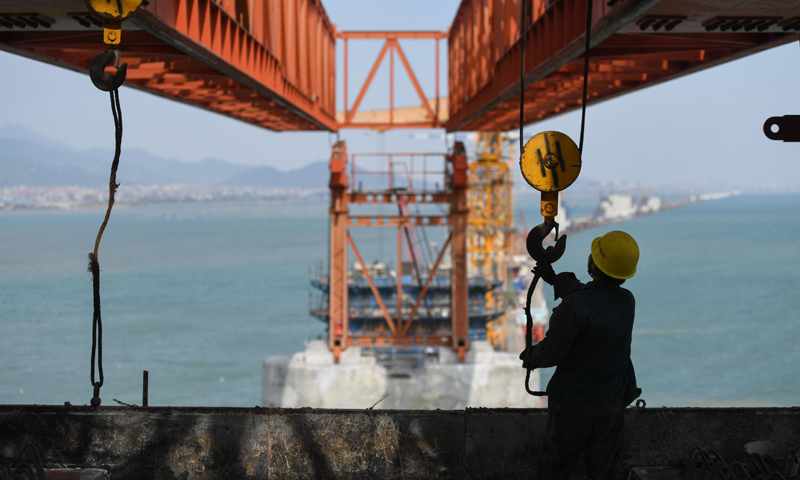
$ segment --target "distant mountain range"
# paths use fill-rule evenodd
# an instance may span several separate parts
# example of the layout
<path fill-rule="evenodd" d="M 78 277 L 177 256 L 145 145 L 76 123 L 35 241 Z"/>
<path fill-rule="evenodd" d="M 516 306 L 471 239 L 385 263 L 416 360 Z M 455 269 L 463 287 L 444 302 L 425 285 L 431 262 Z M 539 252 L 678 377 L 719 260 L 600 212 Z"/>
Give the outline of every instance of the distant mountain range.
<path fill-rule="evenodd" d="M 24 185 L 33 186 L 68 186 L 95 187 L 107 185 L 114 150 L 94 149 L 80 151 L 60 142 L 50 139 L 19 125 L 8 124 L 0 127 L 0 187 Z M 269 166 L 253 167 L 211 158 L 192 163 L 163 158 L 140 149 L 123 148 L 118 174 L 118 180 L 128 185 L 153 185 L 186 184 L 200 186 L 241 186 L 265 188 L 277 187 L 290 188 L 327 188 L 329 174 L 327 161 L 316 162 L 295 170 L 283 172 Z"/>

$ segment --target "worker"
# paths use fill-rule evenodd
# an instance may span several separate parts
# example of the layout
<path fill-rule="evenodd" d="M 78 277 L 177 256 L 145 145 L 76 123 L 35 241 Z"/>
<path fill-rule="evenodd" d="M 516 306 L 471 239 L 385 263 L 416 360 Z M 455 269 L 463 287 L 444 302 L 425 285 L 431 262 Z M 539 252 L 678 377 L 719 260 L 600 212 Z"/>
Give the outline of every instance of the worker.
<path fill-rule="evenodd" d="M 545 339 L 520 353 L 524 368 L 557 367 L 546 389 L 549 410 L 544 439 L 538 463 L 539 479 L 568 479 L 581 453 L 585 453 L 586 471 L 589 479 L 617 479 L 620 472 L 623 446 L 624 409 L 641 394 L 630 358 L 632 329 L 634 320 L 635 302 L 632 293 L 621 287 L 625 280 L 634 276 L 639 257 L 639 246 L 630 235 L 621 231 L 613 231 L 593 240 L 588 261 L 588 272 L 593 281 L 583 284 L 570 272 L 556 274 L 549 264 L 539 263 L 533 270 L 546 282 L 554 286 L 555 297 L 563 300 L 553 311 Z"/>

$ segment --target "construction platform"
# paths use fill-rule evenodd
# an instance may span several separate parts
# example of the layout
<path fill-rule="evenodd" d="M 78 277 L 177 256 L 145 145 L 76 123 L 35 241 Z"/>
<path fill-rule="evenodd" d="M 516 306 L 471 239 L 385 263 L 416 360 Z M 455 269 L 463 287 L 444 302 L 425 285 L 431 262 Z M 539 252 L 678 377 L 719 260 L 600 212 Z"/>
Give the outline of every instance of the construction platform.
<path fill-rule="evenodd" d="M 0 407 L 0 453 L 6 463 L 27 445 L 35 445 L 44 467 L 71 471 L 74 479 L 103 470 L 114 480 L 215 479 L 520 479 L 533 477 L 548 413 L 546 409 L 471 409 L 452 411 L 282 409 L 251 408 L 129 407 L 102 407 L 4 405 Z M 800 408 L 630 408 L 626 410 L 626 468 L 670 467 L 678 471 L 696 448 L 705 448 L 726 459 L 734 459 L 744 451 L 746 445 L 766 441 L 780 442 L 796 449 L 800 440 Z"/>

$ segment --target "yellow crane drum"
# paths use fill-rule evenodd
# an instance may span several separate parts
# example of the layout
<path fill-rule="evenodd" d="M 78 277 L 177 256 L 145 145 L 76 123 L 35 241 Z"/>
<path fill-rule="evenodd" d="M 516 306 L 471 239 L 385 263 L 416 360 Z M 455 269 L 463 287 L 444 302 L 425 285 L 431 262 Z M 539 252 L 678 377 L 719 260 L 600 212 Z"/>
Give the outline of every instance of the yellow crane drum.
<path fill-rule="evenodd" d="M 551 220 L 557 215 L 558 192 L 567 188 L 577 179 L 581 168 L 581 153 L 576 145 L 569 136 L 557 131 L 545 131 L 533 136 L 526 144 L 520 159 L 520 167 L 524 178 L 528 184 L 542 193 L 541 213 L 547 219 Z"/>

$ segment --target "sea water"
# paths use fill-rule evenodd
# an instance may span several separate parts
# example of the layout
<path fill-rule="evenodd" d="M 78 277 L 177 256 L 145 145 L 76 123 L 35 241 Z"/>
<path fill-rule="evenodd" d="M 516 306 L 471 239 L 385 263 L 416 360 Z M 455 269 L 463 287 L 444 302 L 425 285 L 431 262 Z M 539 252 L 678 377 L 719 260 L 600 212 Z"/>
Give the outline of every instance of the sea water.
<path fill-rule="evenodd" d="M 141 403 L 142 371 L 148 370 L 150 405 L 254 406 L 260 403 L 262 358 L 302 350 L 307 339 L 325 336 L 325 325 L 309 316 L 309 268 L 327 259 L 327 206 L 324 202 L 168 205 L 115 208 L 100 247 L 104 384 L 100 392 L 104 405 Z M 642 254 L 637 275 L 624 285 L 636 295 L 637 309 L 632 354 L 640 387 L 649 406 L 800 405 L 800 294 L 800 195 L 749 195 L 701 203 L 572 235 L 565 256 L 554 266 L 557 271 L 572 270 L 584 281 L 589 245 L 593 237 L 612 229 L 625 229 L 638 240 Z M 92 286 L 85 266 L 104 212 L 100 210 L 0 211 L 0 404 L 88 404 L 91 397 Z M 365 261 L 394 257 L 393 229 L 351 229 Z M 543 388 L 554 369 L 543 370 Z M 430 241 L 443 241 L 432 228 Z"/>

